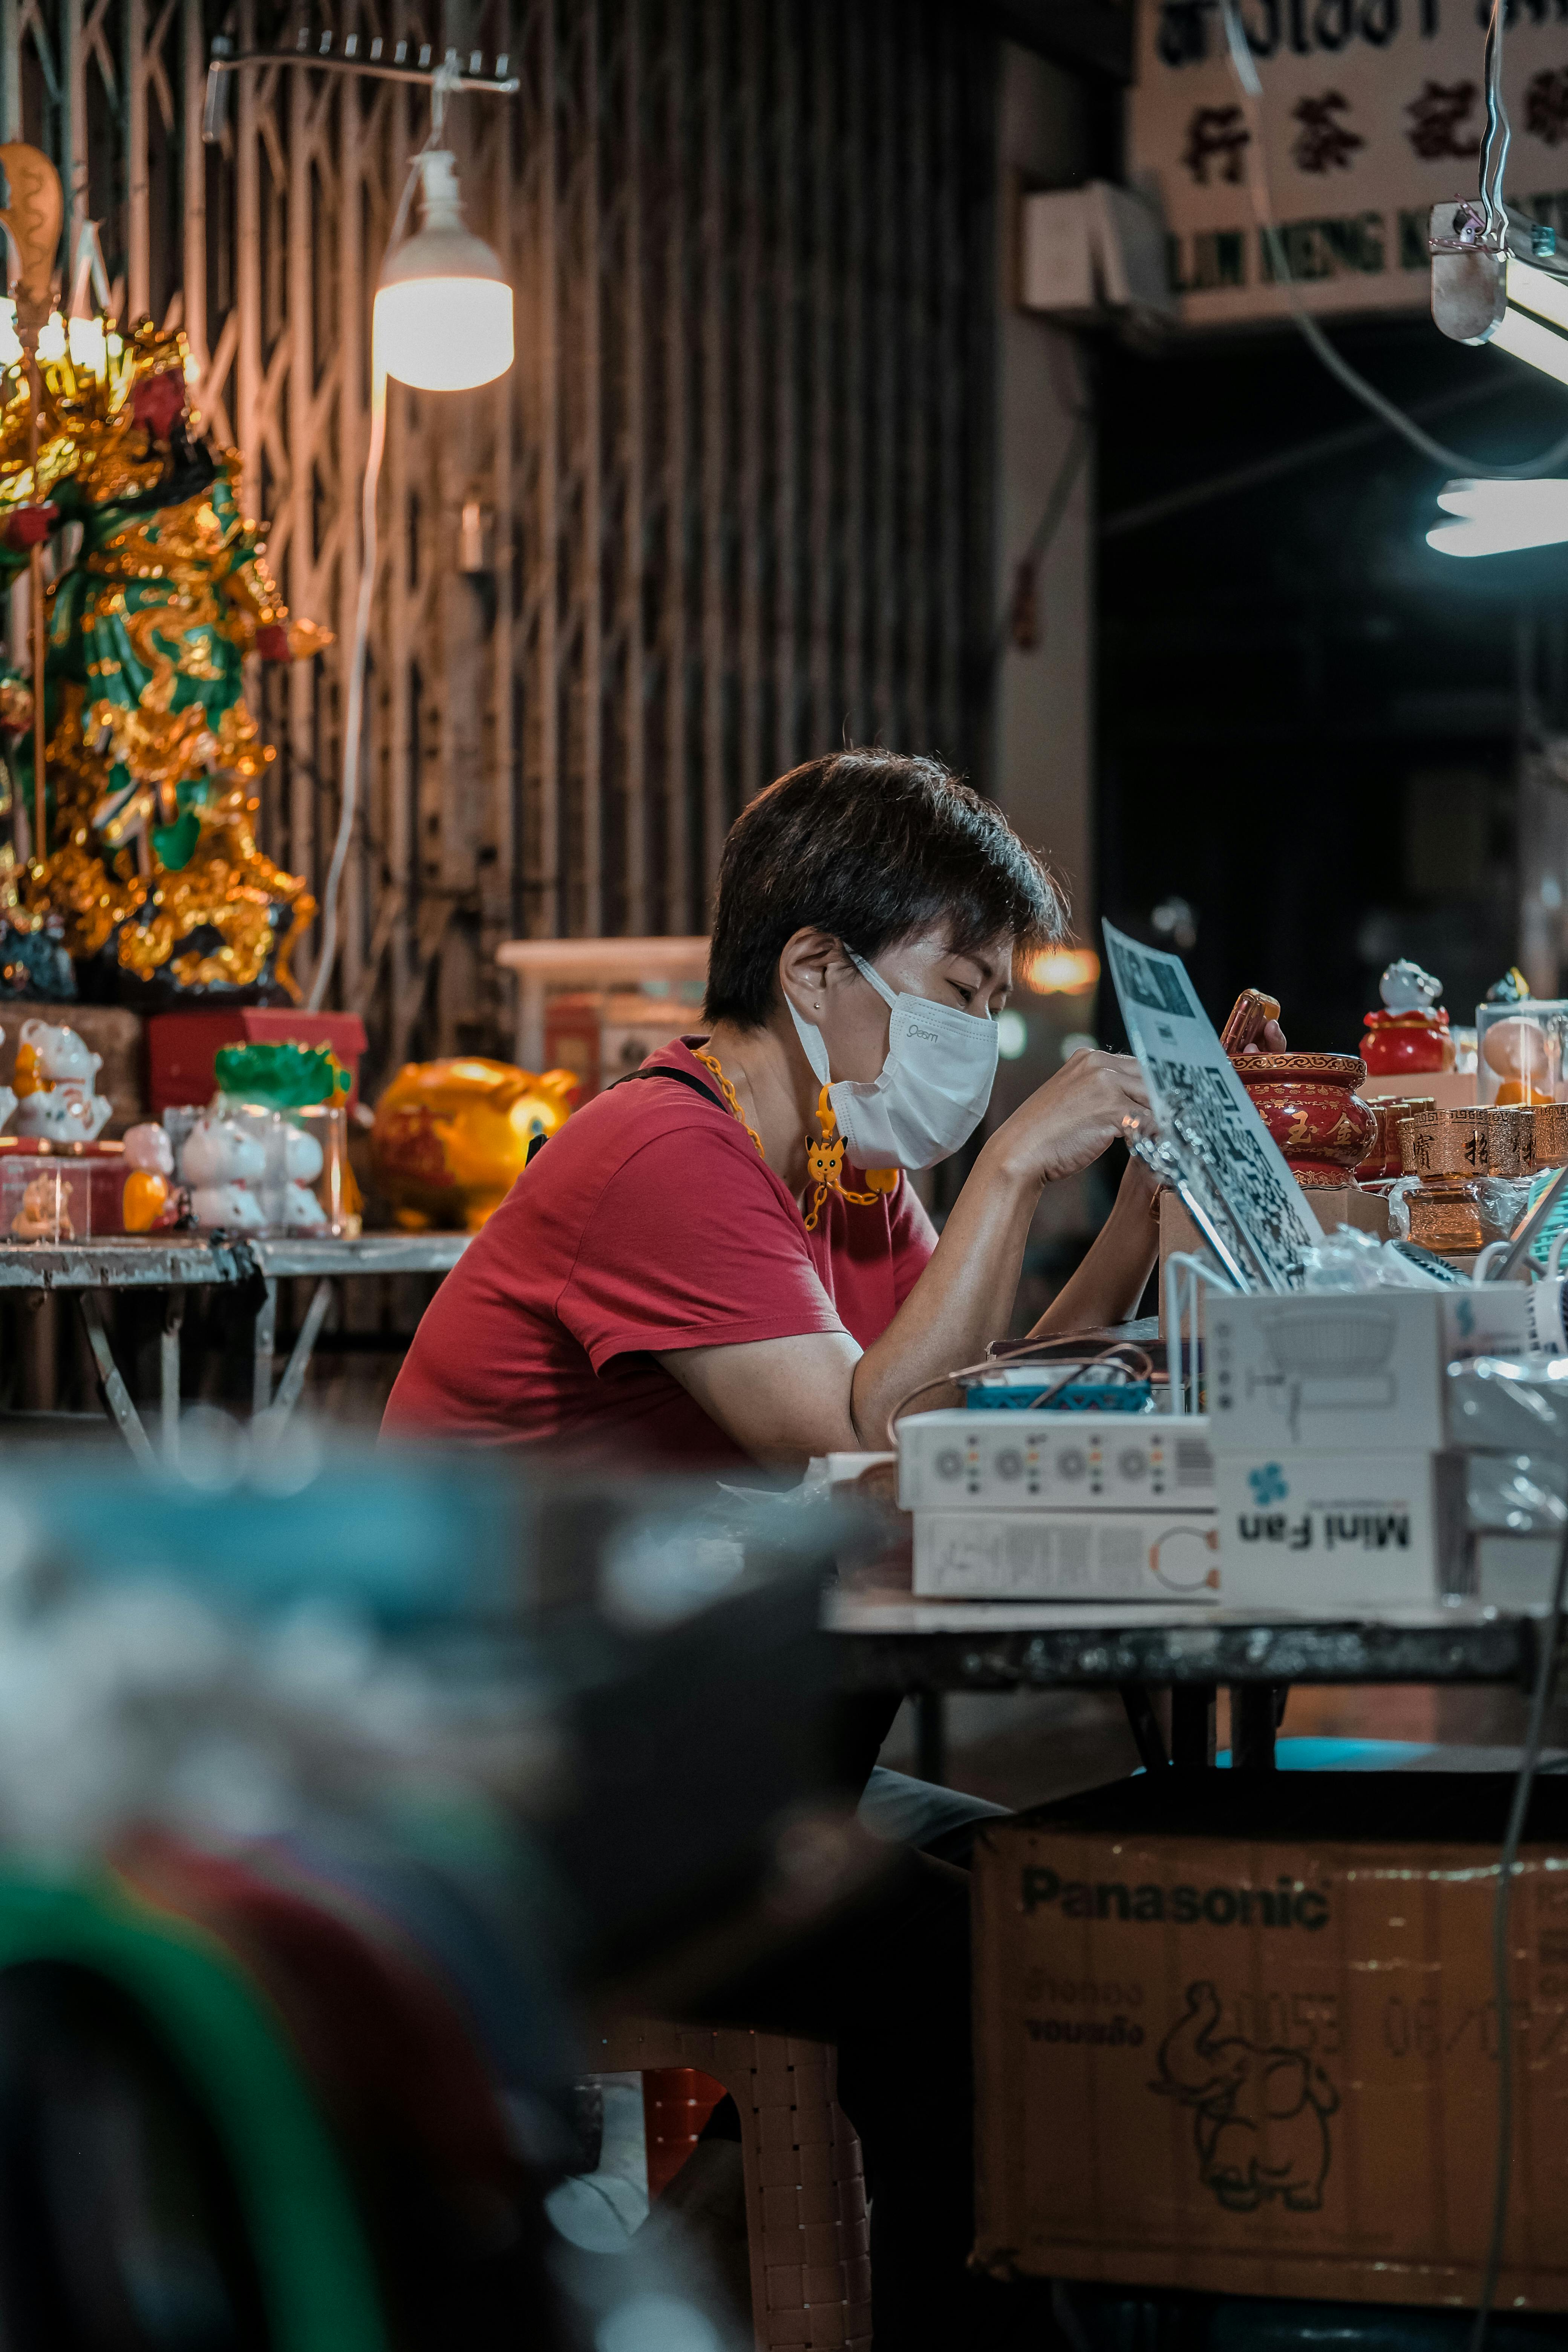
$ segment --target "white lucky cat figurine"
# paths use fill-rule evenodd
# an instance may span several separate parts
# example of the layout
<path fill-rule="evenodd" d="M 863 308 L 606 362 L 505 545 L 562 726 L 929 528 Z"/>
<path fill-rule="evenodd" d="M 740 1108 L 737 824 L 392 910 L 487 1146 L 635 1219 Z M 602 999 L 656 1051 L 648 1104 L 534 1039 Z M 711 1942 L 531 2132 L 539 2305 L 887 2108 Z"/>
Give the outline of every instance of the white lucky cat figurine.
<path fill-rule="evenodd" d="M 58 1141 L 94 1141 L 111 1115 L 111 1102 L 93 1090 L 102 1056 L 91 1052 L 78 1033 L 64 1025 L 31 1018 L 22 1024 L 14 1076 L 18 1103 L 13 1129 L 16 1135 Z"/>
<path fill-rule="evenodd" d="M 190 1189 L 191 1211 L 199 1225 L 242 1232 L 262 1230 L 265 1221 L 259 1202 L 250 1188 L 266 1171 L 266 1153 L 261 1142 L 234 1121 L 205 1116 L 195 1123 L 185 1139 L 180 1156 L 181 1178 Z"/>

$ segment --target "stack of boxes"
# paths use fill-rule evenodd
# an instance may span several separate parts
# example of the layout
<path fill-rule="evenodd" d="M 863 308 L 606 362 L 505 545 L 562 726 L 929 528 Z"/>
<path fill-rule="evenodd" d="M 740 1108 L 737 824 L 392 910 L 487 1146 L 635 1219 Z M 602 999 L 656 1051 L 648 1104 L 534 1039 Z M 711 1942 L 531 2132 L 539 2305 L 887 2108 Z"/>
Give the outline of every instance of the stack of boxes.
<path fill-rule="evenodd" d="M 1444 1289 L 1208 1297 L 1203 1350 L 1206 1415 L 997 1408 L 984 1391 L 960 1408 L 910 1415 L 899 1423 L 899 1504 L 913 1516 L 913 1592 L 925 1599 L 1182 1603 L 1325 1616 L 1474 1595 L 1507 1606 L 1541 1597 L 1568 1520 L 1568 1358 L 1538 1339 L 1532 1286 L 1510 1284 Z"/>
<path fill-rule="evenodd" d="M 1215 1470 L 1205 1421 L 1152 1413 L 989 1410 L 977 1406 L 911 1415 L 899 1423 L 899 1501 L 914 1520 L 914 1591 L 918 1597 L 1213 1603 L 1218 1600 Z"/>
<path fill-rule="evenodd" d="M 1495 1483 L 1486 1465 L 1467 1454 L 1471 1433 L 1457 1424 L 1450 1362 L 1483 1357 L 1525 1358 L 1534 1353 L 1525 1285 L 1467 1288 L 1209 1298 L 1204 1360 L 1215 1473 L 1223 1597 L 1226 1606 L 1326 1612 L 1433 1601 L 1476 1588 L 1467 1490 Z"/>

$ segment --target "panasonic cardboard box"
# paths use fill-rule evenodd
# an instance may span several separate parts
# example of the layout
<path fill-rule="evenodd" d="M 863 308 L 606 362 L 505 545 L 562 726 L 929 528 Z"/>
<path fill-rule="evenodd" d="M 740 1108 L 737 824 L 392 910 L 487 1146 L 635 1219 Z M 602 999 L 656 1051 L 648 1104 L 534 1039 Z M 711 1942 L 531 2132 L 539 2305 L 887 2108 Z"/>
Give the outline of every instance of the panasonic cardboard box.
<path fill-rule="evenodd" d="M 1497 2145 L 1499 2063 L 1489 1948 L 1497 1858 L 1513 1782 L 1504 1774 L 1153 1772 L 984 1828 L 976 1843 L 973 1874 L 977 2086 L 977 2259 L 991 2272 L 1237 2294 L 1413 2304 L 1474 2304 L 1486 2255 Z M 1512 1897 L 1510 1997 L 1513 2021 L 1512 2194 L 1497 2308 L 1568 2308 L 1568 1778 L 1538 1784 Z"/>

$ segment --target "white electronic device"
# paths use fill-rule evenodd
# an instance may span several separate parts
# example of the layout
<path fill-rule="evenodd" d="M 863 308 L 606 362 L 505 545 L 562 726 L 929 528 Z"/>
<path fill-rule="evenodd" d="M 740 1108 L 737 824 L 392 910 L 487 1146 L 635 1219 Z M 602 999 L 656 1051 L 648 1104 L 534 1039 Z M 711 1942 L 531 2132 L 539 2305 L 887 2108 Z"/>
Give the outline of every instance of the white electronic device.
<path fill-rule="evenodd" d="M 1004 1412 L 952 1408 L 906 1417 L 897 1424 L 900 1507 L 1025 1511 L 1032 1508 L 1149 1510 L 1214 1509 L 1216 1496 L 1207 1417 L 1175 1418 L 1159 1413 Z"/>

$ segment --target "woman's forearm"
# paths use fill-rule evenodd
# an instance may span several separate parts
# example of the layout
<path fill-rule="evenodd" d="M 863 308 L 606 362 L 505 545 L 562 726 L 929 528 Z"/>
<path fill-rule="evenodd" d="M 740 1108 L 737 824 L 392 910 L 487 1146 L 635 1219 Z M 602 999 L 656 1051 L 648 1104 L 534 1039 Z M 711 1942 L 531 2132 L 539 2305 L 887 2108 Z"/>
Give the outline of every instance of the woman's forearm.
<path fill-rule="evenodd" d="M 867 1447 L 881 1448 L 889 1443 L 889 1416 L 924 1382 L 940 1382 L 945 1374 L 981 1358 L 991 1340 L 1005 1328 L 1017 1288 L 1029 1227 L 1040 1193 L 1039 1180 L 1016 1165 L 997 1137 L 986 1144 L 948 1218 L 932 1257 L 886 1331 L 867 1350 L 855 1369 L 851 1410 L 856 1427 Z"/>
<path fill-rule="evenodd" d="M 1110 1214 L 1083 1260 L 1028 1336 L 1042 1338 L 1126 1321 L 1132 1318 L 1158 1255 L 1157 1190 L 1135 1161 L 1126 1171 Z"/>

